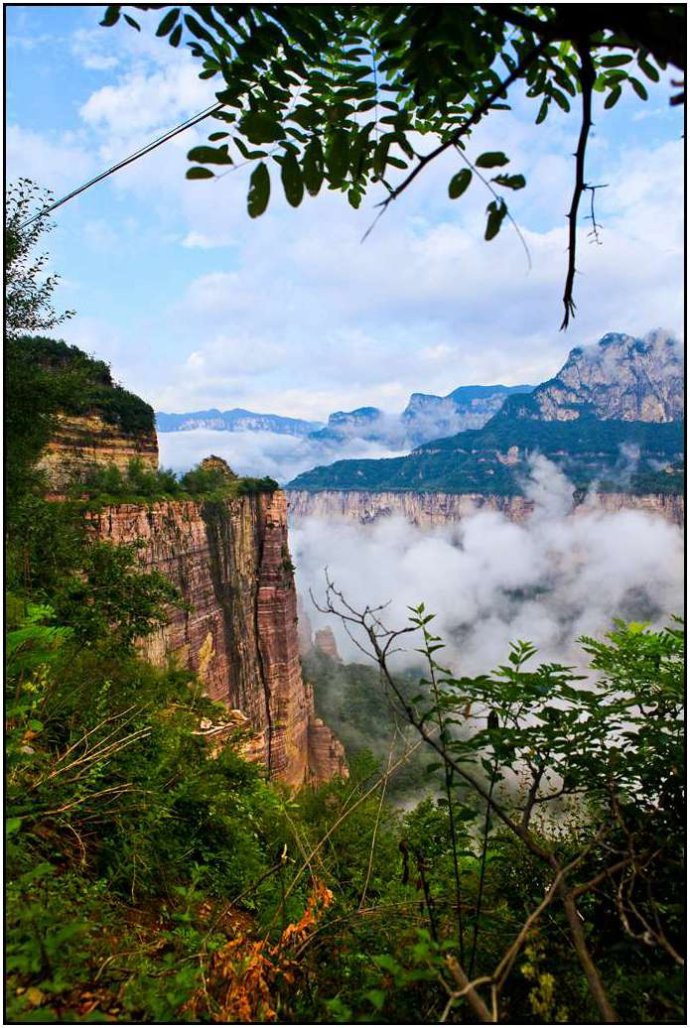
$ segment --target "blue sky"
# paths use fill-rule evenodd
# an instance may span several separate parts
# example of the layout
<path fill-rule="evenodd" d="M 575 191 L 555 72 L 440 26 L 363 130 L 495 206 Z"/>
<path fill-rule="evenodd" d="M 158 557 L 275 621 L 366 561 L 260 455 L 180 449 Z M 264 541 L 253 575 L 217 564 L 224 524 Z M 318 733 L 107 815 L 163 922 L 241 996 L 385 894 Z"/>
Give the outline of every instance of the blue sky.
<path fill-rule="evenodd" d="M 668 106 L 668 87 L 654 88 L 647 104 L 628 96 L 611 112 L 596 112 L 586 180 L 608 185 L 597 195 L 603 246 L 580 245 L 576 322 L 566 335 L 559 332 L 566 243 L 565 213 L 570 199 L 578 118 L 558 114 L 534 128 L 535 111 L 517 97 L 515 112 L 495 114 L 476 135 L 476 151 L 504 148 L 512 158 L 510 170 L 525 172 L 529 186 L 510 201 L 531 252 L 532 270 L 528 271 L 522 245 L 508 226 L 492 244 L 482 242 L 485 205 L 490 198 L 473 185 L 465 202 L 447 200 L 447 181 L 455 169 L 452 157 L 431 166 L 384 216 L 366 243 L 359 242 L 373 215 L 375 194 L 355 213 L 340 194 L 325 194 L 294 211 L 275 197 L 266 216 L 253 223 L 246 214 L 247 168 L 210 182 L 186 182 L 186 150 L 207 136 L 196 128 L 60 208 L 45 246 L 61 279 L 56 302 L 79 313 L 59 334 L 112 363 L 116 378 L 164 411 L 236 407 L 325 420 L 329 412 L 370 403 L 392 411 L 403 409 L 412 390 L 445 394 L 461 384 L 537 382 L 556 372 L 571 347 L 592 342 L 610 330 L 642 335 L 654 326 L 683 331 L 683 113 Z M 7 158 L 9 179 L 25 174 L 60 196 L 213 101 L 213 85 L 199 81 L 191 58 L 154 38 L 155 21 L 143 15 L 141 35 L 124 26 L 99 28 L 104 7 L 8 7 L 7 14 Z"/>

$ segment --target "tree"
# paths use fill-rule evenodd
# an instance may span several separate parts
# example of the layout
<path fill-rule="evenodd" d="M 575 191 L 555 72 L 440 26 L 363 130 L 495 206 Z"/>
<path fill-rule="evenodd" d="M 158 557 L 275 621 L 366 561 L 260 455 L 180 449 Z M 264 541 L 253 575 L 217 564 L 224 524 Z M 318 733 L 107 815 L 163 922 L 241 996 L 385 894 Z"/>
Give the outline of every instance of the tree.
<path fill-rule="evenodd" d="M 568 215 L 569 237 L 562 329 L 573 315 L 577 217 L 584 192 L 598 188 L 586 183 L 585 159 L 594 91 L 605 94 L 605 108 L 613 107 L 626 88 L 647 99 L 643 77 L 655 83 L 668 64 L 685 69 L 685 5 L 591 5 L 587 7 L 496 4 L 293 5 L 279 4 L 189 5 L 136 4 L 127 7 L 164 12 L 155 33 L 176 48 L 186 38 L 192 54 L 202 62 L 201 79 L 221 78 L 217 105 L 208 115 L 222 124 L 209 135 L 208 144 L 190 149 L 188 179 L 213 178 L 213 166 L 253 163 L 248 196 L 248 213 L 255 218 L 267 209 L 271 191 L 271 168 L 278 172 L 287 202 L 298 207 L 306 193 L 315 197 L 323 186 L 346 193 L 351 206 L 358 207 L 370 186 L 380 184 L 387 194 L 379 206 L 382 214 L 442 152 L 455 150 L 459 166 L 447 185 L 450 198 L 460 198 L 477 179 L 490 191 L 484 239 L 493 240 L 510 214 L 505 195 L 526 185 L 524 175 L 508 169 L 509 157 L 502 152 L 473 152 L 471 131 L 494 110 L 506 109 L 509 92 L 519 81 L 538 106 L 536 123 L 544 122 L 554 104 L 567 112 L 575 103 L 581 113 L 573 192 Z M 123 5 L 110 5 L 101 24 L 109 26 L 118 22 Z M 132 15 L 124 14 L 126 23 L 141 28 Z"/>
<path fill-rule="evenodd" d="M 52 296 L 59 276 L 44 274 L 48 255 L 35 256 L 34 251 L 43 234 L 52 228 L 45 216 L 37 217 L 29 228 L 21 228 L 34 211 L 43 211 L 51 196 L 29 179 L 21 178 L 9 187 L 6 195 L 4 240 L 5 302 L 5 373 L 8 386 L 4 414 L 6 445 L 7 496 L 10 522 L 17 501 L 37 483 L 33 465 L 52 434 L 61 398 L 55 377 L 47 373 L 34 353 L 29 356 L 26 346 L 39 340 L 28 341 L 25 333 L 51 329 L 73 315 L 72 310 L 57 314 L 52 305 Z"/>
<path fill-rule="evenodd" d="M 445 778 L 449 831 L 453 839 L 469 793 L 483 809 L 475 834 L 484 840 L 472 929 L 467 922 L 461 881 L 455 882 L 458 946 L 447 955 L 449 1006 L 465 1000 L 481 1022 L 500 1021 L 501 996 L 514 966 L 536 926 L 557 906 L 595 1008 L 604 1024 L 619 1021 L 602 968 L 608 957 L 595 933 L 612 932 L 618 957 L 630 943 L 653 954 L 649 980 L 660 993 L 666 976 L 682 968 L 683 902 L 679 884 L 683 879 L 684 763 L 684 639 L 678 623 L 658 632 L 620 622 L 605 642 L 581 639 L 598 676 L 589 679 L 564 666 L 549 663 L 527 669 L 537 650 L 527 642 L 515 643 L 505 665 L 477 678 L 457 678 L 437 661 L 443 644 L 430 627 L 433 617 L 421 606 L 412 610 L 409 628 L 390 632 L 381 621 L 382 608 L 356 611 L 329 581 L 324 612 L 335 614 L 380 668 L 384 682 L 410 724 L 439 759 Z M 539 889 L 527 897 L 527 915 L 496 965 L 475 970 L 491 823 L 510 841 L 522 860 L 538 869 Z M 391 670 L 390 659 L 402 637 L 411 632 L 420 637 L 427 670 L 416 697 L 406 695 Z"/>
<path fill-rule="evenodd" d="M 43 276 L 48 257 L 45 253 L 37 257 L 33 253 L 42 235 L 53 228 L 44 215 L 35 218 L 30 226 L 22 228 L 35 211 L 42 212 L 49 204 L 52 195 L 27 178 L 21 178 L 8 188 L 5 207 L 5 250 L 4 259 L 5 281 L 5 339 L 15 339 L 24 334 L 51 329 L 74 315 L 73 310 L 57 314 L 52 305 L 52 295 L 59 279 L 56 275 Z"/>

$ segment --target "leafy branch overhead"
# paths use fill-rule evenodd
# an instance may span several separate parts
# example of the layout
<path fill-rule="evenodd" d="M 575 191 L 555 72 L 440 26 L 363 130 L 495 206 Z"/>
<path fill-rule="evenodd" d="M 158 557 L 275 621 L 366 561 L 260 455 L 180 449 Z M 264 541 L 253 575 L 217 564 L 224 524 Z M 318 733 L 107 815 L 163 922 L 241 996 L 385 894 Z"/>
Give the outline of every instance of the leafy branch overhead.
<path fill-rule="evenodd" d="M 568 113 L 574 103 L 581 119 L 569 215 L 569 249 L 562 328 L 566 327 L 575 309 L 573 294 L 577 216 L 585 188 L 585 157 L 593 91 L 604 93 L 604 108 L 613 108 L 625 90 L 647 100 L 645 80 L 656 83 L 667 64 L 685 69 L 685 5 L 591 5 L 587 7 L 490 4 L 412 5 L 167 5 L 141 4 L 126 7 L 163 14 L 155 33 L 177 48 L 184 40 L 202 64 L 201 79 L 219 78 L 218 105 L 208 115 L 220 123 L 205 145 L 190 149 L 190 179 L 213 178 L 216 168 L 253 164 L 247 206 L 251 218 L 261 215 L 269 204 L 272 177 L 279 180 L 288 203 L 295 207 L 324 188 L 344 192 L 355 209 L 373 184 L 388 194 L 378 205 L 383 212 L 435 158 L 454 147 L 466 164 L 450 178 L 448 193 L 455 200 L 468 190 L 479 168 L 493 171 L 488 186 L 509 192 L 525 187 L 524 175 L 508 169 L 509 157 L 501 152 L 476 153 L 472 148 L 472 129 L 492 112 L 508 108 L 509 93 L 518 82 L 537 106 L 534 120 L 540 125 L 555 106 Z M 508 211 L 506 200 L 495 196 L 488 204 L 485 240 L 497 236 Z M 139 23 L 119 5 L 108 6 L 102 25 L 112 26 L 121 18 L 138 30 Z"/>

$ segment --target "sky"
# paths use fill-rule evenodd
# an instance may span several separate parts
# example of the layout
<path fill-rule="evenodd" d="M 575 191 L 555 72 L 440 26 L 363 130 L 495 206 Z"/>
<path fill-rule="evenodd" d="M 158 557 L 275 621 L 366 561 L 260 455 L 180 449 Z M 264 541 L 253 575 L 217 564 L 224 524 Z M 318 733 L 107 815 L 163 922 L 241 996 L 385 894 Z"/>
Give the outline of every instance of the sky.
<path fill-rule="evenodd" d="M 429 166 L 387 212 L 364 243 L 362 237 L 374 218 L 377 194 L 370 194 L 356 213 L 339 193 L 324 193 L 293 211 L 274 191 L 268 213 L 254 222 L 246 215 L 247 167 L 207 182 L 185 181 L 186 151 L 207 138 L 198 126 L 71 201 L 55 213 L 55 230 L 44 239 L 52 267 L 61 277 L 55 304 L 79 312 L 58 335 L 111 363 L 115 378 L 160 410 L 176 412 L 235 407 L 325 421 L 330 412 L 371 404 L 392 412 L 402 410 L 413 390 L 444 395 L 460 385 L 536 383 L 556 373 L 572 347 L 593 343 L 610 330 L 642 335 L 656 326 L 683 333 L 683 111 L 668 106 L 669 87 L 651 87 L 648 103 L 626 95 L 610 113 L 596 109 L 586 181 L 607 186 L 597 192 L 597 219 L 603 227 L 600 246 L 588 244 L 583 222 L 576 284 L 577 318 L 566 334 L 559 331 L 566 260 L 566 213 L 570 200 L 579 119 L 558 112 L 535 128 L 535 110 L 517 94 L 515 111 L 494 113 L 475 135 L 470 154 L 500 148 L 512 157 L 508 171 L 525 173 L 529 186 L 509 202 L 531 254 L 530 270 L 518 235 L 507 226 L 489 245 L 482 241 L 488 195 L 475 183 L 460 202 L 447 199 L 447 182 L 457 168 L 452 156 Z M 109 30 L 98 26 L 104 7 L 6 5 L 7 178 L 27 176 L 60 196 L 214 101 L 213 83 L 199 81 L 194 59 L 153 37 L 157 19 L 143 14 L 140 35 L 121 23 Z"/>

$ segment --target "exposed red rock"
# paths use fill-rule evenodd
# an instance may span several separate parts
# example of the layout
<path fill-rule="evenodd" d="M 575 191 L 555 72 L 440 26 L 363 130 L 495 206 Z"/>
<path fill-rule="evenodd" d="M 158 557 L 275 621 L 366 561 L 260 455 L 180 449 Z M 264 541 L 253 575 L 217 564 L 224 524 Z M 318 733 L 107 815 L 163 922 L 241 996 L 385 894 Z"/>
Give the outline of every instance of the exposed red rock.
<path fill-rule="evenodd" d="M 316 630 L 314 638 L 314 648 L 337 662 L 342 662 L 337 646 L 336 639 L 330 626 L 325 626 L 327 627 Z"/>
<path fill-rule="evenodd" d="M 171 658 L 197 673 L 211 696 L 245 715 L 254 732 L 245 752 L 266 764 L 270 776 L 296 787 L 308 782 L 320 782 L 346 772 L 344 750 L 331 731 L 315 716 L 312 689 L 303 682 L 299 658 L 296 595 L 287 538 L 287 507 L 284 493 L 278 492 L 218 501 L 159 501 L 148 506 L 125 504 L 110 507 L 92 517 L 99 536 L 118 544 L 142 540 L 141 561 L 167 575 L 179 589 L 188 607 L 172 610 L 168 625 L 142 643 L 143 654 L 154 663 L 163 664 Z"/>

